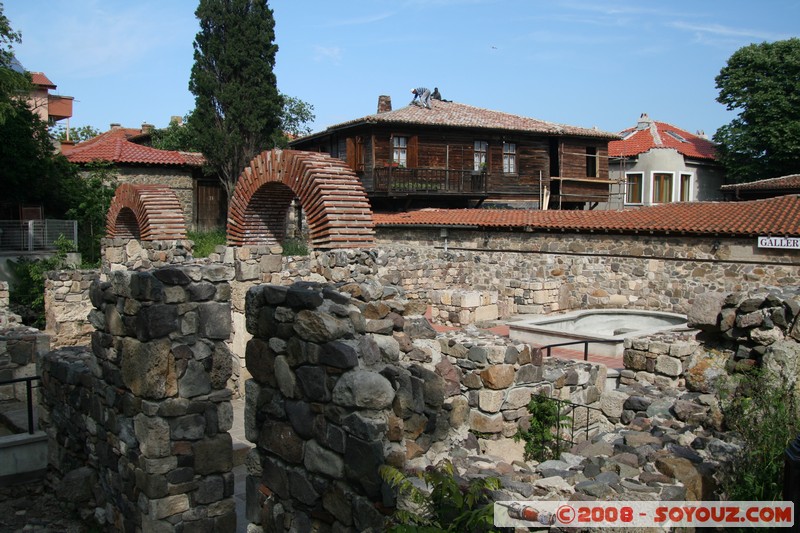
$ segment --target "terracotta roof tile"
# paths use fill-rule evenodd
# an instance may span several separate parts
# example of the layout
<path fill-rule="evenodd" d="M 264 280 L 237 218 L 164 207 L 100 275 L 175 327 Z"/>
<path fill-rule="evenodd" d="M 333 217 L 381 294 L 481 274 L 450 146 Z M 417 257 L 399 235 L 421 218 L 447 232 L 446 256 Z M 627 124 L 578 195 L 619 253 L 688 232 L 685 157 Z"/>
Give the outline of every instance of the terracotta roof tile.
<path fill-rule="evenodd" d="M 716 151 L 715 144 L 709 140 L 667 123 L 655 121 L 649 121 L 652 126 L 639 129 L 635 127 L 624 130 L 620 134 L 624 139 L 609 142 L 609 157 L 635 156 L 653 149 L 674 149 L 686 157 L 715 160 Z"/>
<path fill-rule="evenodd" d="M 31 72 L 32 79 L 32 83 L 39 86 L 46 87 L 50 89 L 56 89 L 57 87 L 44 73 L 40 72 Z"/>
<path fill-rule="evenodd" d="M 773 235 L 800 236 L 800 195 L 788 195 L 775 198 L 743 202 L 705 202 L 673 203 L 622 211 L 552 211 L 468 209 L 458 210 L 442 210 L 436 209 L 387 214 L 374 214 L 375 227 L 388 226 L 463 226 L 481 228 L 518 228 L 530 231 L 569 231 L 615 233 L 655 233 L 749 235 Z"/>
<path fill-rule="evenodd" d="M 791 189 L 800 190 L 800 174 L 794 174 L 780 177 L 767 179 L 745 183 L 730 184 L 721 186 L 720 189 L 724 191 L 747 190 L 772 190 L 777 189 L 782 190 Z"/>
<path fill-rule="evenodd" d="M 63 154 L 71 163 L 87 163 L 98 160 L 107 161 L 115 163 L 188 166 L 202 166 L 205 161 L 202 154 L 176 151 L 161 150 L 131 142 L 130 139 L 142 134 L 141 130 L 132 128 L 115 128 L 93 138 L 63 150 Z"/>
<path fill-rule="evenodd" d="M 595 129 L 565 125 L 507 113 L 480 108 L 460 103 L 431 100 L 432 109 L 411 105 L 383 113 L 378 113 L 330 126 L 326 131 L 367 123 L 400 124 L 474 128 L 492 130 L 505 130 L 556 135 L 567 135 L 584 136 L 608 139 L 618 138 L 616 134 Z"/>

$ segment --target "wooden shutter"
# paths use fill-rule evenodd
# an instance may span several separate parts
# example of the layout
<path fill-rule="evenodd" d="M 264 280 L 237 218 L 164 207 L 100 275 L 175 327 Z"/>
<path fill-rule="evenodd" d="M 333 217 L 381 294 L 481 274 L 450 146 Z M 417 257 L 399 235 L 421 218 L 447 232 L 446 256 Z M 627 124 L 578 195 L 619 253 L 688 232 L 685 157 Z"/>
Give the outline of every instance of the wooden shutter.
<path fill-rule="evenodd" d="M 346 161 L 349 167 L 355 171 L 357 168 L 357 159 L 356 154 L 355 139 L 348 137 L 346 140 Z"/>
<path fill-rule="evenodd" d="M 418 147 L 418 136 L 412 136 L 408 138 L 407 155 L 407 167 L 412 168 L 416 168 L 419 166 Z"/>

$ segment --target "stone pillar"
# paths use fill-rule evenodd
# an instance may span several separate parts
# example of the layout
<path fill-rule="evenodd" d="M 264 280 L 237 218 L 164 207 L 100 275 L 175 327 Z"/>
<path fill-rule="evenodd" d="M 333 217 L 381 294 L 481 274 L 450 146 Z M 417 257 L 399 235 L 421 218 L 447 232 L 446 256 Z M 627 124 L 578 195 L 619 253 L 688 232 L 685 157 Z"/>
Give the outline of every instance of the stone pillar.
<path fill-rule="evenodd" d="M 232 442 L 228 431 L 232 425 L 231 391 L 225 387 L 231 372 L 231 355 L 225 343 L 231 332 L 230 285 L 233 270 L 219 265 L 196 265 L 137 272 L 111 271 L 108 282 L 94 281 L 89 292 L 94 308 L 89 317 L 96 330 L 92 336 L 92 353 L 51 352 L 43 366 L 47 429 L 51 442 L 51 467 L 66 480 L 77 465 L 87 465 L 96 477 L 97 490 L 80 504 L 91 509 L 104 527 L 122 531 L 234 531 L 236 523 L 232 467 Z M 73 399 L 80 404 L 64 410 L 62 403 L 72 404 Z"/>
<path fill-rule="evenodd" d="M 426 427 L 404 429 L 404 419 L 423 420 L 426 404 L 442 406 L 444 380 L 430 371 L 427 384 L 399 364 L 402 342 L 411 345 L 410 335 L 433 337 L 434 332 L 422 316 L 408 316 L 414 311 L 395 289 L 368 282 L 343 284 L 336 291 L 330 286 L 300 281 L 290 286 L 260 285 L 247 292 L 246 325 L 253 338 L 247 344 L 246 365 L 253 378 L 246 383 L 245 429 L 247 438 L 258 445 L 248 459 L 248 519 L 268 531 L 306 531 L 321 530 L 348 531 L 383 530 L 384 517 L 378 509 L 391 505 L 391 496 L 382 483 L 378 468 L 385 462 L 402 468 L 406 458 L 405 438 L 416 439 Z"/>

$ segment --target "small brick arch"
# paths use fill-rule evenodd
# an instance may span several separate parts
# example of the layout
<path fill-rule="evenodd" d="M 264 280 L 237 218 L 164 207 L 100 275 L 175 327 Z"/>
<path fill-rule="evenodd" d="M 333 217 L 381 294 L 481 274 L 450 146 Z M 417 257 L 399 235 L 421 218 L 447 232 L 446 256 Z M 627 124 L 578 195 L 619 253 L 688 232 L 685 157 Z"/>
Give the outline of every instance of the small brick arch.
<path fill-rule="evenodd" d="M 361 182 L 353 171 L 342 161 L 322 153 L 276 149 L 263 152 L 254 158 L 239 177 L 230 202 L 227 227 L 228 243 L 234 246 L 280 243 L 284 236 L 286 215 L 293 199 L 297 197 L 306 215 L 312 246 L 316 249 L 354 248 L 372 245 L 374 233 L 371 209 Z"/>
<path fill-rule="evenodd" d="M 174 191 L 169 187 L 162 185 L 150 185 L 125 183 L 117 187 L 107 215 L 107 236 L 111 238 L 117 237 L 149 241 L 160 240 L 186 240 L 186 229 L 182 207 Z"/>

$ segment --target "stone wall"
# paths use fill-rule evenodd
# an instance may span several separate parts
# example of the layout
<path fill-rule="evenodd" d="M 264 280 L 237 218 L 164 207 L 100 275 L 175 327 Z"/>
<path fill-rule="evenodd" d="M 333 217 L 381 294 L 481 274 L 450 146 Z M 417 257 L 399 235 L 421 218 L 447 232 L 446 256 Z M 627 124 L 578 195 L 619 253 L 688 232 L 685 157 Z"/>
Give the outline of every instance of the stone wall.
<path fill-rule="evenodd" d="M 43 334 L 37 329 L 19 325 L 15 327 L 0 329 L 0 381 L 29 377 L 37 375 L 37 365 L 42 356 L 50 350 L 50 340 L 48 336 Z M 27 401 L 26 383 L 13 384 L 0 386 L 0 401 L 13 399 L 20 401 Z M 38 387 L 38 382 L 33 382 L 34 387 Z"/>
<path fill-rule="evenodd" d="M 231 391 L 226 387 L 231 370 L 231 355 L 225 343 L 230 334 L 230 270 L 221 265 L 168 267 L 149 272 L 113 271 L 107 281 L 94 280 L 89 291 L 94 308 L 89 316 L 94 328 L 91 352 L 84 348 L 69 347 L 46 354 L 42 364 L 43 390 L 41 420 L 49 438 L 51 475 L 59 493 L 100 522 L 102 528 L 120 531 L 234 531 L 236 519 L 233 497 L 232 442 L 228 431 L 232 425 Z"/>
<path fill-rule="evenodd" d="M 757 249 L 755 238 L 619 235 L 449 230 L 449 252 L 442 249 L 444 243 L 437 229 L 400 229 L 379 227 L 376 236 L 377 246 L 388 258 L 387 267 L 379 273 L 394 276 L 410 295 L 419 290 L 458 288 L 473 290 L 497 290 L 510 313 L 546 313 L 557 310 L 605 307 L 632 307 L 665 310 L 686 313 L 695 297 L 705 292 L 727 292 L 744 291 L 765 286 L 800 285 L 800 262 L 794 250 Z M 546 283 L 548 293 L 539 292 L 545 287 L 525 288 L 528 283 Z"/>
<path fill-rule="evenodd" d="M 432 320 L 451 326 L 472 324 L 497 320 L 501 313 L 498 304 L 498 295 L 496 291 L 471 291 L 464 289 L 449 290 L 434 290 L 429 292 L 431 307 L 431 314 Z M 505 311 L 504 316 L 509 316 Z"/>
<path fill-rule="evenodd" d="M 178 265 L 187 262 L 191 257 L 191 241 L 143 241 L 132 239 L 117 238 L 111 239 L 107 238 L 101 240 L 101 272 L 106 273 L 116 270 L 131 270 L 157 268 L 168 265 Z"/>
<path fill-rule="evenodd" d="M 513 437 L 526 414 L 531 395 L 540 392 L 582 404 L 598 404 L 605 385 L 605 367 L 583 363 L 541 359 L 541 355 L 501 337 L 453 333 L 439 337 L 421 314 L 428 305 L 406 298 L 398 289 L 369 280 L 331 285 L 303 281 L 290 286 L 260 285 L 247 290 L 246 325 L 253 337 L 246 346 L 246 364 L 252 378 L 246 382 L 245 430 L 247 439 L 257 445 L 248 460 L 248 519 L 268 531 L 307 531 L 330 527 L 338 531 L 383 530 L 383 516 L 375 508 L 394 505 L 379 476 L 380 465 L 425 467 L 453 454 L 479 453 Z M 578 412 L 578 419 L 599 427 L 605 422 Z"/>
<path fill-rule="evenodd" d="M 70 271 L 51 271 L 46 274 L 44 291 L 46 323 L 45 332 L 51 336 L 51 344 L 54 349 L 64 346 L 90 345 L 93 328 L 89 321 L 88 316 L 92 308 L 89 296 L 89 289 L 92 282 L 100 277 L 100 272 L 96 270 L 74 270 Z"/>
<path fill-rule="evenodd" d="M 22 321 L 20 316 L 12 312 L 9 307 L 10 301 L 10 295 L 8 282 L 4 281 L 0 281 L 0 329 L 6 329 L 17 325 L 21 325 Z"/>
<path fill-rule="evenodd" d="M 715 389 L 715 381 L 726 372 L 745 371 L 757 366 L 765 370 L 766 374 L 780 380 L 800 398 L 800 290 L 795 286 L 779 288 L 764 288 L 747 292 L 708 294 L 698 298 L 688 316 L 689 325 L 700 330 L 706 349 L 696 354 L 689 362 L 684 375 L 689 389 L 705 392 Z"/>

